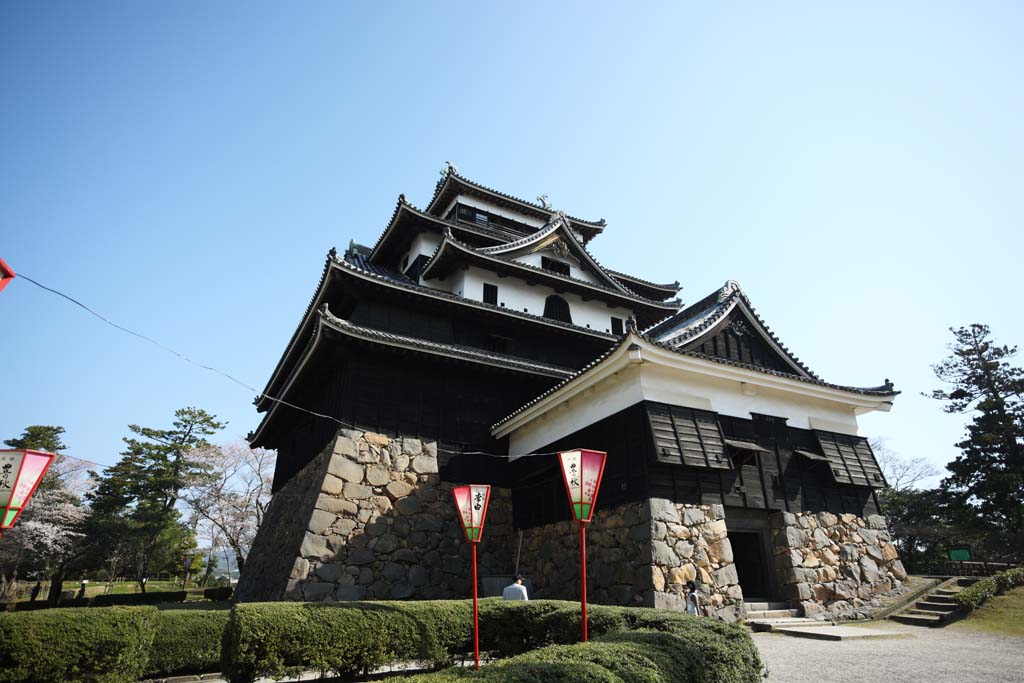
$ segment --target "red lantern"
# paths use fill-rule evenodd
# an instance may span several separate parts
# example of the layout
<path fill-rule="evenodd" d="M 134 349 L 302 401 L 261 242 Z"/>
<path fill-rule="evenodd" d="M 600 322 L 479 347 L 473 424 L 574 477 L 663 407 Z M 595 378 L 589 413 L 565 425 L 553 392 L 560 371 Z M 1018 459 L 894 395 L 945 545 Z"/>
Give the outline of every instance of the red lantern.
<path fill-rule="evenodd" d="M 31 450 L 0 450 L 0 529 L 7 529 L 12 527 L 38 486 L 55 456 L 49 453 Z"/>
<path fill-rule="evenodd" d="M 573 517 L 579 523 L 580 535 L 580 587 L 582 620 L 581 633 L 582 641 L 588 641 L 586 595 L 586 524 L 592 520 L 593 513 L 606 459 L 606 452 L 581 449 L 559 453 L 559 459 Z"/>
<path fill-rule="evenodd" d="M 481 539 L 489 500 L 490 485 L 466 485 L 453 488 L 453 497 L 461 522 L 466 540 L 470 543 L 472 551 L 472 580 L 474 648 L 474 668 L 479 669 L 479 646 L 477 558 L 476 548 Z"/>
<path fill-rule="evenodd" d="M 13 270 L 0 258 L 0 291 L 2 291 L 16 276 Z"/>

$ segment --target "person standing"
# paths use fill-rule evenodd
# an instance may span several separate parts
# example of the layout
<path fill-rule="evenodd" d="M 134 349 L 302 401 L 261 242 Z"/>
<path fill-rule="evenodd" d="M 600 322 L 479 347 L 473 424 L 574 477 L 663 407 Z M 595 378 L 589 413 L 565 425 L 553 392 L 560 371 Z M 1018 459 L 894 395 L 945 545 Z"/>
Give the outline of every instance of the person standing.
<path fill-rule="evenodd" d="M 693 581 L 687 581 L 686 586 L 687 594 L 685 599 L 686 607 L 686 613 L 691 615 L 698 616 L 700 615 L 700 603 L 696 585 Z"/>
<path fill-rule="evenodd" d="M 41 581 L 37 581 L 31 592 L 30 602 L 35 602 L 42 588 Z"/>
<path fill-rule="evenodd" d="M 524 577 L 521 575 L 516 575 L 514 582 L 508 586 L 504 588 L 502 595 L 504 601 L 529 601 L 527 590 L 524 584 Z"/>

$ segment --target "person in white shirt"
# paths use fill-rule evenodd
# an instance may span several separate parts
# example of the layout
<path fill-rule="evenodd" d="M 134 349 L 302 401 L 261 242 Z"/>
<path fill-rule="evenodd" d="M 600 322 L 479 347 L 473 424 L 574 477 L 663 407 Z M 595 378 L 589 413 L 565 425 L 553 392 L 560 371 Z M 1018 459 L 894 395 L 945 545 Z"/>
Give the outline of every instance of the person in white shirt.
<path fill-rule="evenodd" d="M 502 595 L 504 601 L 529 601 L 527 590 L 524 584 L 524 577 L 518 574 L 515 578 L 514 583 L 504 588 Z"/>

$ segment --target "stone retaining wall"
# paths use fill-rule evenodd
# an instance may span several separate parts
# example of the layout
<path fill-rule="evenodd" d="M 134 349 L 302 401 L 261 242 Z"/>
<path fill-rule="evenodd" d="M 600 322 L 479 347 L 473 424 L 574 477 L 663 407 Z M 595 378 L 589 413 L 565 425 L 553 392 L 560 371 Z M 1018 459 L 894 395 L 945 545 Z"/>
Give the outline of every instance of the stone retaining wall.
<path fill-rule="evenodd" d="M 451 492 L 454 485 L 440 481 L 435 442 L 345 429 L 340 431 L 331 444 L 276 494 L 250 553 L 255 561 L 245 567 L 237 592 L 238 600 L 353 600 L 360 599 L 453 598 L 470 594 L 470 551 L 454 509 Z M 510 573 L 512 565 L 510 493 L 493 488 L 484 535 L 478 550 L 479 575 Z"/>
<path fill-rule="evenodd" d="M 774 542 L 774 566 L 789 601 L 800 603 L 807 617 L 823 619 L 869 618 L 872 610 L 880 604 L 876 597 L 897 587 L 906 579 L 907 574 L 889 535 L 884 518 L 878 515 L 863 518 L 850 514 L 838 515 L 826 512 L 813 513 L 775 513 L 771 519 Z"/>
<path fill-rule="evenodd" d="M 651 571 L 649 561 L 639 549 L 649 547 L 650 519 L 647 502 L 626 503 L 611 509 L 597 508 L 587 531 L 588 585 L 588 602 L 615 605 L 646 605 L 651 587 Z M 531 598 L 579 600 L 579 528 L 578 523 L 568 520 L 524 529 L 519 572 L 530 579 L 532 590 Z"/>
<path fill-rule="evenodd" d="M 733 558 L 731 543 L 728 537 L 724 509 L 721 505 L 701 505 L 679 504 L 663 499 L 649 499 L 651 523 L 651 554 L 653 589 L 653 606 L 681 610 L 685 609 L 682 587 L 687 581 L 695 581 L 707 614 L 731 622 L 743 617 L 745 613 L 743 598 Z"/>
<path fill-rule="evenodd" d="M 743 615 L 742 594 L 738 582 L 721 506 L 699 506 L 676 504 L 660 498 L 624 504 L 608 510 L 597 509 L 587 531 L 588 567 L 588 600 L 599 604 L 638 605 L 685 611 L 682 588 L 687 580 L 697 582 L 709 614 L 732 622 Z M 579 542 L 578 524 L 565 520 L 524 530 L 520 571 L 531 579 L 535 598 L 579 599 L 579 579 L 578 570 Z"/>

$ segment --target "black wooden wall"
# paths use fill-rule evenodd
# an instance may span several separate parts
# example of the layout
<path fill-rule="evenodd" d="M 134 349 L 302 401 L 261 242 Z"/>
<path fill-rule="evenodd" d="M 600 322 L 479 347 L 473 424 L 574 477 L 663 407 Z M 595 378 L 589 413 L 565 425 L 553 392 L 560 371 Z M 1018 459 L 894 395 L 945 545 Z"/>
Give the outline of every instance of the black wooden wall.
<path fill-rule="evenodd" d="M 490 437 L 490 426 L 553 385 L 557 379 L 508 371 L 359 342 L 334 334 L 323 342 L 326 346 L 303 372 L 304 381 L 287 400 L 367 430 L 437 440 L 445 451 L 479 450 L 506 453 L 506 443 Z M 279 450 L 274 482 L 275 490 L 319 453 L 342 425 L 332 420 L 317 417 L 281 406 L 277 432 L 265 439 Z M 451 453 L 439 453 L 442 467 Z"/>
<path fill-rule="evenodd" d="M 729 468 L 701 467 L 684 464 L 674 453 L 665 454 L 656 449 L 649 413 L 665 411 L 669 406 L 644 401 L 539 450 L 543 452 L 584 448 L 608 451 L 608 460 L 598 502 L 599 507 L 653 496 L 691 504 L 721 504 L 729 507 L 768 511 L 852 513 L 861 516 L 879 513 L 877 500 L 870 487 L 836 483 L 825 466 L 793 453 L 794 449 L 819 450 L 813 431 L 788 427 L 784 418 L 755 415 L 748 419 L 717 415 L 720 431 L 725 438 L 756 443 L 767 452 L 739 453 L 731 449 Z M 520 460 L 513 465 L 515 517 L 518 527 L 528 527 L 570 518 L 555 456 Z"/>

